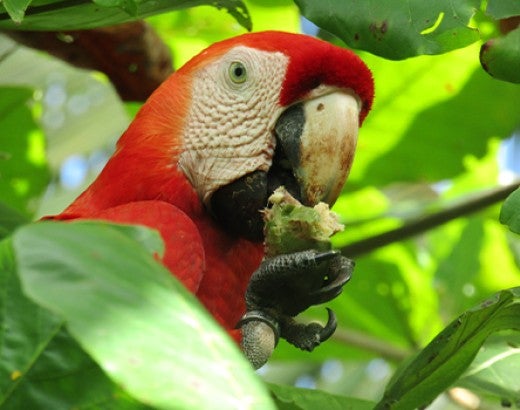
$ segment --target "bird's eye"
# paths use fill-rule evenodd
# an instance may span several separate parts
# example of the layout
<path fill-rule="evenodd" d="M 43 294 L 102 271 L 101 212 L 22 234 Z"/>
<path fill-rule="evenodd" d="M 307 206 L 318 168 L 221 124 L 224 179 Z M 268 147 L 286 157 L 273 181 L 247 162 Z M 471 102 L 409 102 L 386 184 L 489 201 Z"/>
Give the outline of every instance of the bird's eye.
<path fill-rule="evenodd" d="M 232 62 L 229 67 L 229 76 L 231 80 L 233 83 L 240 84 L 246 81 L 247 77 L 247 72 L 245 67 L 243 63 L 239 62 Z"/>

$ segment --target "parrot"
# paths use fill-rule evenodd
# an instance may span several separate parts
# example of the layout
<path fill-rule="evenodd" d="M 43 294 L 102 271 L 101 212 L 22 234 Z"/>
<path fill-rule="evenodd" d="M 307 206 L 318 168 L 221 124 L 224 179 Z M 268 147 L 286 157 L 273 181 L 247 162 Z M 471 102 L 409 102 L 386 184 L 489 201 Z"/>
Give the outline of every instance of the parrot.
<path fill-rule="evenodd" d="M 45 218 L 60 221 L 90 219 L 118 223 L 143 225 L 159 232 L 166 247 L 160 261 L 202 304 L 238 344 L 244 336 L 242 325 L 250 320 L 263 322 L 279 336 L 304 350 L 311 350 L 329 337 L 336 328 L 335 318 L 329 313 L 327 325 L 302 325 L 291 319 L 312 305 L 322 304 L 336 297 L 350 277 L 350 262 L 336 251 L 321 252 L 310 250 L 264 259 L 262 211 L 276 188 L 283 186 L 304 205 L 312 206 L 322 201 L 332 205 L 339 195 L 350 170 L 356 146 L 358 130 L 373 105 L 374 86 L 371 72 L 362 60 L 350 50 L 307 35 L 274 31 L 243 34 L 212 44 L 172 74 L 148 98 L 117 142 L 115 151 L 93 183 L 59 214 Z"/>

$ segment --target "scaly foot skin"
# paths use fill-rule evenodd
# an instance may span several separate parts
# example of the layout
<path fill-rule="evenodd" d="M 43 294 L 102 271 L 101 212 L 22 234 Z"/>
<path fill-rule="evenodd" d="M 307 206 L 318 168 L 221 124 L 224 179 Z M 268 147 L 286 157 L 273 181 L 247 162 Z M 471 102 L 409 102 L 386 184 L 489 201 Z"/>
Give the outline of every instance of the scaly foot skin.
<path fill-rule="evenodd" d="M 325 326 L 315 323 L 305 324 L 299 323 L 293 318 L 311 306 L 327 302 L 338 296 L 350 278 L 354 267 L 354 262 L 342 256 L 336 251 L 319 252 L 311 250 L 281 255 L 264 260 L 252 276 L 246 294 L 247 312 L 237 326 L 242 328 L 243 339 L 242 346 L 245 353 L 255 368 L 261 367 L 270 356 L 280 336 L 302 350 L 310 351 L 330 337 L 336 329 L 336 319 L 332 310 L 328 309 L 328 320 Z"/>

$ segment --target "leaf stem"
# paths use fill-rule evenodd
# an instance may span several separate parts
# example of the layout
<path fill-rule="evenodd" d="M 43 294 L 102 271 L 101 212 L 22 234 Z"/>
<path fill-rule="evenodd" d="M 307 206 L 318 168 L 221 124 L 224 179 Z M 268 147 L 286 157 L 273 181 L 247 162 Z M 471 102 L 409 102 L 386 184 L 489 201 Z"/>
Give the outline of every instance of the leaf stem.
<path fill-rule="evenodd" d="M 395 242 L 401 241 L 408 238 L 419 234 L 461 217 L 471 214 L 505 199 L 510 194 L 520 186 L 520 181 L 518 179 L 513 183 L 486 191 L 463 202 L 435 213 L 422 216 L 409 222 L 398 228 L 356 241 L 341 248 L 342 254 L 349 257 L 358 256 L 375 250 Z"/>

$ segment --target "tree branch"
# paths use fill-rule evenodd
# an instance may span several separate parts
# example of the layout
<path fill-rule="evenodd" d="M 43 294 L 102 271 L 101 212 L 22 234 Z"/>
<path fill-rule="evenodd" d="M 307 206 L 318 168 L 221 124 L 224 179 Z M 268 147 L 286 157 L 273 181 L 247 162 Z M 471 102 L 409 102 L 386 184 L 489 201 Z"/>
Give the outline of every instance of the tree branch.
<path fill-rule="evenodd" d="M 73 65 L 82 68 L 97 70 L 106 74 L 123 100 L 128 101 L 143 101 L 173 72 L 172 59 L 169 48 L 150 25 L 140 20 L 133 22 L 87 30 L 80 30 L 59 32 L 45 31 L 3 31 L 6 35 L 26 46 L 44 51 Z"/>
<path fill-rule="evenodd" d="M 380 340 L 357 331 L 344 329 L 337 329 L 332 338 L 335 340 L 347 345 L 362 349 L 376 354 L 390 361 L 396 362 L 400 362 L 408 357 L 412 354 L 412 351 L 408 351 L 399 347 L 394 346 L 390 343 L 388 341 Z"/>
<path fill-rule="evenodd" d="M 395 242 L 401 241 L 429 230 L 451 221 L 457 218 L 471 214 L 503 200 L 520 186 L 520 181 L 515 181 L 514 183 L 501 187 L 489 190 L 479 195 L 461 203 L 433 214 L 427 215 L 411 221 L 400 227 L 383 233 L 354 242 L 345 246 L 340 249 L 343 255 L 350 257 L 358 256 L 367 253 Z"/>

